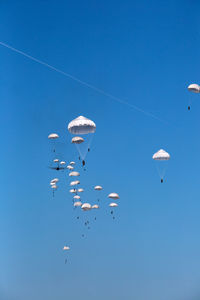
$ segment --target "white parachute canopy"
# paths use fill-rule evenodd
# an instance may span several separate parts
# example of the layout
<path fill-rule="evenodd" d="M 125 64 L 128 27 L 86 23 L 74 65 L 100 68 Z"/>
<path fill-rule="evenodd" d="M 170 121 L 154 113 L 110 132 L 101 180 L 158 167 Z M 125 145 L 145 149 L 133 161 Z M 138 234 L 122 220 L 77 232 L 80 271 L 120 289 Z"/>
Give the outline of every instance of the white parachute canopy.
<path fill-rule="evenodd" d="M 191 84 L 188 86 L 188 90 L 195 93 L 200 93 L 200 86 L 197 84 Z"/>
<path fill-rule="evenodd" d="M 114 199 L 115 200 L 119 199 L 119 195 L 116 193 L 110 193 L 108 196 L 108 198 Z"/>
<path fill-rule="evenodd" d="M 87 154 L 90 149 L 90 145 L 92 140 L 93 134 L 96 130 L 96 124 L 91 120 L 83 116 L 80 116 L 75 119 L 71 121 L 68 125 L 68 129 L 70 133 L 78 136 L 73 137 L 72 140 L 72 144 L 73 142 L 76 146 L 79 153 L 79 154 L 83 161 L 84 160 Z M 80 136 L 80 135 L 84 135 L 84 139 Z"/>
<path fill-rule="evenodd" d="M 51 133 L 50 135 L 49 133 L 48 139 L 55 139 L 59 138 L 59 135 L 55 133 Z"/>
<path fill-rule="evenodd" d="M 103 189 L 102 186 L 96 186 L 95 185 L 94 190 L 98 190 L 98 191 Z"/>
<path fill-rule="evenodd" d="M 59 162 L 59 158 L 58 160 L 57 158 L 53 160 L 56 164 L 57 163 Z"/>
<path fill-rule="evenodd" d="M 70 165 L 75 165 L 75 163 L 76 162 L 72 161 L 71 160 Z"/>
<path fill-rule="evenodd" d="M 75 195 L 73 198 L 77 200 L 81 199 L 80 198 L 80 196 L 79 195 Z"/>
<path fill-rule="evenodd" d="M 156 165 L 158 173 L 161 179 L 161 183 L 163 182 L 163 178 L 164 178 L 167 166 L 166 164 L 170 159 L 170 154 L 164 150 L 162 149 L 161 149 L 155 153 L 154 154 L 152 158 L 153 158 L 153 160 L 157 161 Z"/>
<path fill-rule="evenodd" d="M 67 163 L 65 161 L 61 161 L 60 164 L 61 165 L 65 165 Z"/>
<path fill-rule="evenodd" d="M 80 144 L 84 142 L 84 139 L 82 137 L 76 136 L 72 138 L 71 142 L 75 144 Z"/>
<path fill-rule="evenodd" d="M 99 207 L 100 206 L 96 204 L 92 206 L 92 209 L 98 209 Z"/>
<path fill-rule="evenodd" d="M 57 178 L 55 178 L 51 180 L 51 183 L 56 183 L 60 180 Z"/>
<path fill-rule="evenodd" d="M 118 204 L 113 202 L 108 205 L 111 207 L 118 207 Z"/>
<path fill-rule="evenodd" d="M 57 188 L 56 184 L 52 185 L 51 186 L 52 189 L 57 189 L 58 187 Z"/>
<path fill-rule="evenodd" d="M 75 189 L 70 189 L 69 192 L 72 193 L 77 193 L 77 190 Z"/>
<path fill-rule="evenodd" d="M 70 165 L 69 166 L 68 164 L 67 169 L 72 170 L 74 169 L 74 167 Z"/>
<path fill-rule="evenodd" d="M 75 171 L 72 172 L 71 173 L 70 171 L 69 176 L 76 176 L 74 177 L 79 176 L 80 176 L 80 173 Z"/>
<path fill-rule="evenodd" d="M 69 246 L 65 246 L 64 245 L 63 250 L 66 251 L 70 250 L 70 247 Z"/>
<path fill-rule="evenodd" d="M 82 202 L 78 201 L 74 203 L 74 207 L 78 207 L 82 206 Z"/>
<path fill-rule="evenodd" d="M 76 180 L 78 181 L 72 181 L 70 184 L 70 186 L 74 186 L 80 184 L 80 181 Z"/>
<path fill-rule="evenodd" d="M 159 151 L 154 154 L 152 158 L 155 160 L 169 160 L 170 158 L 170 154 L 165 151 L 166 150 L 160 149 Z"/>
<path fill-rule="evenodd" d="M 82 204 L 81 208 L 83 209 L 81 210 L 87 211 L 92 209 L 92 206 L 88 203 L 84 203 L 85 204 Z"/>
<path fill-rule="evenodd" d="M 83 188 L 79 188 L 78 191 L 79 192 L 84 192 L 84 189 Z"/>

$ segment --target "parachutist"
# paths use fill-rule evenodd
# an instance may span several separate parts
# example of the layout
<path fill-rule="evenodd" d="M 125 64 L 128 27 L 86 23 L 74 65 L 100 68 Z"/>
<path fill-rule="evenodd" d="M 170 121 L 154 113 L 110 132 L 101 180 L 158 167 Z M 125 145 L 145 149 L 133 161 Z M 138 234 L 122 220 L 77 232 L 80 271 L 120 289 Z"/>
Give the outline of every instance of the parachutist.
<path fill-rule="evenodd" d="M 161 179 L 161 183 L 163 183 L 163 179 Z"/>
<path fill-rule="evenodd" d="M 88 152 L 90 152 L 90 148 L 88 148 Z"/>
<path fill-rule="evenodd" d="M 188 106 L 188 110 L 190 110 L 190 106 Z"/>
<path fill-rule="evenodd" d="M 96 220 L 96 216 L 94 219 Z"/>
<path fill-rule="evenodd" d="M 85 161 L 83 160 L 82 162 L 82 166 L 85 166 Z"/>
<path fill-rule="evenodd" d="M 80 157 L 79 155 L 79 159 L 80 161 Z"/>
<path fill-rule="evenodd" d="M 114 219 L 115 219 L 114 215 L 113 218 Z"/>
<path fill-rule="evenodd" d="M 82 234 L 82 237 L 84 237 L 84 234 Z"/>
<path fill-rule="evenodd" d="M 111 211 L 111 214 L 113 214 L 113 211 Z"/>
<path fill-rule="evenodd" d="M 79 216 L 76 218 L 79 219 Z"/>

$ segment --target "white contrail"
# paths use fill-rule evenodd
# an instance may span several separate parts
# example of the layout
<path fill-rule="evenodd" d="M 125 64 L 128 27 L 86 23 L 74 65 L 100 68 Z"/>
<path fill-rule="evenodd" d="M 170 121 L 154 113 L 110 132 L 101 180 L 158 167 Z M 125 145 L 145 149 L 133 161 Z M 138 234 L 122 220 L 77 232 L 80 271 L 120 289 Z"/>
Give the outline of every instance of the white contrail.
<path fill-rule="evenodd" d="M 32 56 L 28 55 L 28 54 L 9 45 L 5 43 L 0 41 L 0 45 L 5 47 L 15 52 L 24 56 L 25 57 L 29 58 L 29 59 L 38 63 L 45 66 L 50 69 L 55 71 L 69 78 L 74 81 L 78 82 L 78 83 L 91 89 L 101 94 L 129 107 L 134 109 L 148 116 L 160 121 L 160 122 L 167 123 L 167 122 L 161 119 L 149 112 L 145 111 L 137 106 L 136 106 L 125 101 L 117 97 L 112 95 L 113 94 L 108 93 L 103 90 L 96 87 L 84 81 L 83 81 L 76 77 L 57 68 L 51 65 Z"/>

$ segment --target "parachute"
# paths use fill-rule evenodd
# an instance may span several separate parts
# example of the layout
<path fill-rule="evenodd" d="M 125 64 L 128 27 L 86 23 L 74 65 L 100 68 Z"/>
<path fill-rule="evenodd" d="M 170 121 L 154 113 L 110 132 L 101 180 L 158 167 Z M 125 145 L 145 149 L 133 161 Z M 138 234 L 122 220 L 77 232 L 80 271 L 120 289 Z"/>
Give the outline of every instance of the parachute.
<path fill-rule="evenodd" d="M 70 176 L 76 176 L 74 177 L 79 176 L 80 176 L 80 173 L 78 172 L 72 171 L 74 172 L 70 172 L 69 175 Z"/>
<path fill-rule="evenodd" d="M 99 207 L 100 206 L 96 204 L 92 206 L 92 209 L 98 209 Z"/>
<path fill-rule="evenodd" d="M 109 206 L 112 207 L 118 207 L 118 204 L 113 202 L 114 203 L 110 203 Z"/>
<path fill-rule="evenodd" d="M 119 195 L 116 193 L 110 193 L 108 196 L 108 198 L 114 199 L 115 200 L 119 199 Z"/>
<path fill-rule="evenodd" d="M 65 251 L 70 250 L 70 247 L 68 246 L 64 246 L 63 249 Z"/>
<path fill-rule="evenodd" d="M 67 169 L 72 170 L 75 168 L 70 165 L 69 166 L 68 164 Z"/>
<path fill-rule="evenodd" d="M 52 149 L 55 154 L 56 151 L 55 147 L 56 145 L 56 141 L 59 137 L 59 135 L 55 133 L 50 133 L 52 134 L 49 134 L 48 138 L 51 142 L 53 149 Z"/>
<path fill-rule="evenodd" d="M 80 184 L 80 181 L 76 180 L 78 181 L 72 181 L 70 184 L 70 186 L 74 186 Z"/>
<path fill-rule="evenodd" d="M 85 165 L 85 158 L 87 154 L 90 150 L 90 145 L 92 140 L 93 134 L 96 130 L 96 124 L 91 120 L 83 116 L 79 116 L 68 124 L 68 130 L 71 134 L 76 135 L 78 135 L 72 138 L 72 144 L 73 142 L 76 146 L 79 153 L 79 157 L 80 159 L 81 157 L 83 166 Z M 84 139 L 80 136 L 80 135 L 84 135 Z"/>
<path fill-rule="evenodd" d="M 104 189 L 100 186 L 96 186 L 95 185 L 94 190 L 99 190 L 97 191 Z"/>
<path fill-rule="evenodd" d="M 70 165 L 75 165 L 75 163 L 76 162 L 72 161 L 71 160 Z"/>
<path fill-rule="evenodd" d="M 51 180 L 51 183 L 56 183 L 60 180 L 57 178 L 55 178 Z"/>
<path fill-rule="evenodd" d="M 80 198 L 80 196 L 78 195 L 76 195 L 72 198 L 79 200 Z"/>
<path fill-rule="evenodd" d="M 75 144 L 80 144 L 84 142 L 84 139 L 81 137 L 76 136 L 72 138 L 71 142 Z"/>
<path fill-rule="evenodd" d="M 188 87 L 188 91 L 192 92 L 197 94 L 200 93 L 200 86 L 197 84 L 190 84 Z M 190 110 L 190 107 L 192 102 L 192 98 L 190 97 L 189 99 L 188 110 Z"/>
<path fill-rule="evenodd" d="M 152 160 L 158 161 L 158 163 L 157 167 L 158 173 L 161 179 L 161 183 L 163 183 L 164 175 L 165 177 L 166 167 L 166 163 L 170 158 L 170 154 L 165 151 L 166 150 L 160 149 L 159 151 L 154 154 L 152 158 L 154 159 Z M 161 161 L 162 167 L 160 164 Z"/>
<path fill-rule="evenodd" d="M 59 163 L 59 158 L 58 160 L 57 158 L 53 160 L 53 162 L 58 163 Z"/>
<path fill-rule="evenodd" d="M 78 201 L 74 203 L 74 207 L 78 207 L 82 206 L 82 202 Z"/>
<path fill-rule="evenodd" d="M 83 211 L 87 211 L 91 210 L 92 206 L 88 203 L 84 203 L 84 205 L 83 203 L 81 207 Z"/>
<path fill-rule="evenodd" d="M 77 190 L 75 189 L 70 189 L 70 191 L 68 192 L 73 193 L 77 193 Z"/>
<path fill-rule="evenodd" d="M 78 191 L 79 192 L 83 192 L 85 190 L 83 188 L 79 188 Z"/>
<path fill-rule="evenodd" d="M 61 161 L 60 164 L 61 165 L 65 165 L 67 163 L 65 161 Z"/>

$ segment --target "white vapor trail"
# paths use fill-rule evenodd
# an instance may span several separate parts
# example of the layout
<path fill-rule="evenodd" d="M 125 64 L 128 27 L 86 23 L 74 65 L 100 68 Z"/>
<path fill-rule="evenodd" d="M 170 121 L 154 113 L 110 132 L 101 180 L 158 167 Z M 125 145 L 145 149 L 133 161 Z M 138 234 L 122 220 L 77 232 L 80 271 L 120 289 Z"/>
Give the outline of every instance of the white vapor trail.
<path fill-rule="evenodd" d="M 0 41 L 0 45 L 9 49 L 27 58 L 44 66 L 71 79 L 71 80 L 75 81 L 80 84 L 97 92 L 117 102 L 125 105 L 133 109 L 157 120 L 163 123 L 167 123 L 167 122 L 159 118 L 153 114 L 149 112 L 145 111 L 137 106 L 136 106 L 125 101 L 111 94 L 106 92 L 103 90 L 84 81 L 83 81 L 76 77 L 57 68 L 51 65 L 32 56 L 26 53 L 11 46 L 6 43 Z"/>

